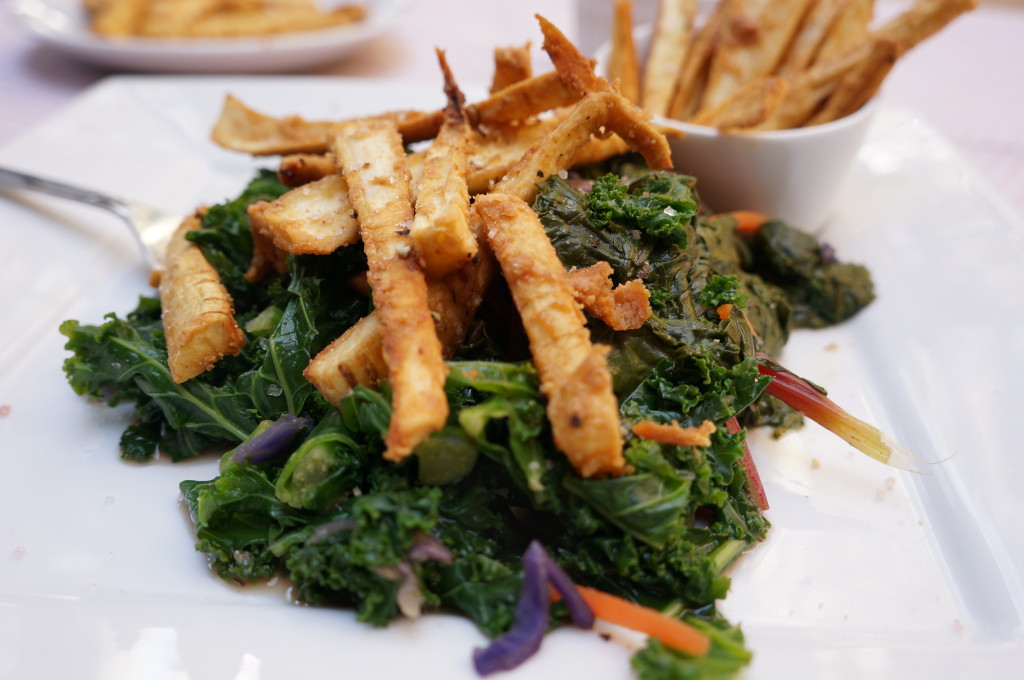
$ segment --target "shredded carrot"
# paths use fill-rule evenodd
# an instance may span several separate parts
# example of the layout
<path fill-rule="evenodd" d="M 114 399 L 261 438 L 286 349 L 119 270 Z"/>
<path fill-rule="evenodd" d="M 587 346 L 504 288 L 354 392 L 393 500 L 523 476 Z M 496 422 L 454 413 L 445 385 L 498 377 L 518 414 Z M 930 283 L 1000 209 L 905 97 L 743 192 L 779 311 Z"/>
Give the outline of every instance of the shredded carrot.
<path fill-rule="evenodd" d="M 592 588 L 576 585 L 576 589 L 598 619 L 642 633 L 658 640 L 668 646 L 692 656 L 703 656 L 707 654 L 711 645 L 710 638 L 694 627 L 676 618 L 667 616 L 656 610 Z M 559 599 L 557 592 L 551 589 L 552 602 Z"/>
<path fill-rule="evenodd" d="M 720 319 L 724 320 L 729 318 L 733 305 L 730 303 L 726 303 L 717 307 L 716 311 Z"/>
<path fill-rule="evenodd" d="M 700 426 L 683 428 L 676 420 L 669 424 L 659 423 L 648 420 L 642 420 L 633 424 L 632 431 L 636 436 L 658 442 L 680 446 L 702 446 L 706 447 L 711 445 L 710 436 L 716 429 L 715 423 L 706 419 Z"/>
<path fill-rule="evenodd" d="M 760 213 L 754 211 L 740 210 L 726 213 L 737 220 L 736 231 L 742 234 L 754 234 L 767 221 L 767 217 Z"/>

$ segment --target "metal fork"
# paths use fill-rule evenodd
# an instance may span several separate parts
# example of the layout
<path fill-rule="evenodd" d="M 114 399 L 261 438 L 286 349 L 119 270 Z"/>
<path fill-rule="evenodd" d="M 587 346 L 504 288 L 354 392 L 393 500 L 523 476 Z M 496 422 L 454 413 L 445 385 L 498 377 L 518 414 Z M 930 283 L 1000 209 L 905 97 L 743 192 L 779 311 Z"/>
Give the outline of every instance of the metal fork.
<path fill-rule="evenodd" d="M 183 219 L 180 215 L 172 215 L 141 204 L 109 196 L 99 192 L 70 185 L 60 182 L 0 167 L 0 187 L 37 192 L 75 201 L 107 210 L 121 218 L 132 230 L 147 262 L 154 268 L 162 268 L 167 243 Z"/>

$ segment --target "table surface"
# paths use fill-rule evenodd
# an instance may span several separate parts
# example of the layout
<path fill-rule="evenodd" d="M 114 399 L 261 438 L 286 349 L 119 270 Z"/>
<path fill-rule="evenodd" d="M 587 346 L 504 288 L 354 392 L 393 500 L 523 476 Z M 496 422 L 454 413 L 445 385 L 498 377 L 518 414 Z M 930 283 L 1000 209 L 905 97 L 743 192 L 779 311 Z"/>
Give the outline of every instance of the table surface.
<path fill-rule="evenodd" d="M 1024 80 L 1024 0 L 983 0 L 980 8 L 961 18 L 902 58 L 888 79 L 880 96 L 885 104 L 912 110 L 946 137 L 1019 214 L 1024 215 L 1024 132 L 1019 120 L 1024 98 L 1019 86 Z M 315 74 L 408 79 L 437 79 L 433 47 L 446 48 L 451 66 L 461 82 L 489 83 L 492 47 L 533 41 L 537 71 L 549 68 L 538 47 L 541 39 L 533 15 L 538 11 L 558 26 L 588 54 L 607 39 L 610 0 L 521 0 L 517 2 L 454 0 L 435 2 L 413 0 L 394 28 L 355 55 L 311 72 Z M 75 61 L 36 43 L 20 31 L 6 12 L 0 12 L 0 146 L 17 137 L 111 73 Z M 635 0 L 637 24 L 652 16 L 655 0 Z M 878 14 L 897 10 L 909 3 L 880 0 Z"/>

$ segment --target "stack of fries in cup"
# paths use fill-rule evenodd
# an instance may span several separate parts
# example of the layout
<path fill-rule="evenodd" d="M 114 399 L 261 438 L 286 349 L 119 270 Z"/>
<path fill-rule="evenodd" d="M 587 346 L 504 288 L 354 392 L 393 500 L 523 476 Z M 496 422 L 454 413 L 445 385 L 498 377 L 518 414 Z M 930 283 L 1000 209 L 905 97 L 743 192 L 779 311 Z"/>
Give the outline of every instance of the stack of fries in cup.
<path fill-rule="evenodd" d="M 976 0 L 917 0 L 908 10 L 873 29 L 874 0 L 720 0 L 701 25 L 697 26 L 698 0 L 660 0 L 645 63 L 641 69 L 632 23 L 632 0 L 615 0 L 612 46 L 607 70 L 610 80 L 618 82 L 621 93 L 654 114 L 724 130 L 767 131 L 822 124 L 852 114 L 873 97 L 897 60 L 907 51 L 977 5 Z"/>
<path fill-rule="evenodd" d="M 498 267 L 506 280 L 524 326 L 547 403 L 555 443 L 583 477 L 625 474 L 618 406 L 606 360 L 607 348 L 592 343 L 582 309 L 620 330 L 640 327 L 651 314 L 647 290 L 639 279 L 613 287 L 607 262 L 574 272 L 566 272 L 530 204 L 540 182 L 575 165 L 603 160 L 631 149 L 642 154 L 653 169 L 671 168 L 671 154 L 664 134 L 650 123 L 648 114 L 619 94 L 554 26 L 538 16 L 555 71 L 532 77 L 527 47 L 498 50 L 491 97 L 467 106 L 439 50 L 448 106 L 435 112 L 404 111 L 345 121 L 310 121 L 297 117 L 274 118 L 255 111 L 228 95 L 212 138 L 226 148 L 255 155 L 281 155 L 279 177 L 293 189 L 276 200 L 251 204 L 249 214 L 255 248 L 248 279 L 256 280 L 282 263 L 287 254 L 322 254 L 361 241 L 368 261 L 367 283 L 373 291 L 374 310 L 313 358 L 304 375 L 333 404 L 359 385 L 374 385 L 386 378 L 391 384 L 393 412 L 384 457 L 397 462 L 447 422 L 446 359 L 459 347 Z M 214 271 L 184 234 L 196 225 L 194 220 L 183 223 L 171 247 L 161 287 L 172 377 L 179 383 L 211 367 L 220 357 L 241 351 L 230 299 Z M 432 140 L 427 147 L 407 155 L 405 145 Z M 188 287 L 203 289 L 203 296 L 177 294 Z"/>
<path fill-rule="evenodd" d="M 353 4 L 340 6 L 330 9 L 320 9 L 314 0 L 82 0 L 90 21 L 91 28 L 97 34 L 114 37 L 138 36 L 156 38 L 216 38 L 267 35 L 319 29 L 343 25 L 364 19 L 366 12 L 364 6 Z"/>

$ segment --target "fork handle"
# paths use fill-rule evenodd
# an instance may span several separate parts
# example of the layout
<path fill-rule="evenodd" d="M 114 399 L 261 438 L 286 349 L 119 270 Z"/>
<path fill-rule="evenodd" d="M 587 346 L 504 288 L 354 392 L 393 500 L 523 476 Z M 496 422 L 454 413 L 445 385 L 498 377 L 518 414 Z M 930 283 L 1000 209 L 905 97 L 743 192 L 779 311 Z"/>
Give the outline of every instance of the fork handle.
<path fill-rule="evenodd" d="M 123 217 L 126 213 L 126 207 L 122 201 L 96 191 L 81 188 L 29 174 L 0 167 L 0 187 L 36 191 L 61 198 L 68 199 L 109 210 Z"/>

